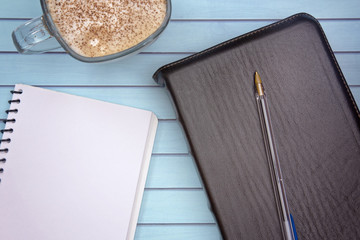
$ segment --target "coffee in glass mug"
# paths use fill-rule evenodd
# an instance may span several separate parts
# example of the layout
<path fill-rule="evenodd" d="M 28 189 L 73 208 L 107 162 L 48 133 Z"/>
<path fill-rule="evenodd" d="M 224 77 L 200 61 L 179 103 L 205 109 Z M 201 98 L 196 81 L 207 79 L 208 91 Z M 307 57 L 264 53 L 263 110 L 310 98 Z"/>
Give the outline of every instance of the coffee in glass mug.
<path fill-rule="evenodd" d="M 58 43 L 72 56 L 79 60 L 86 62 L 99 62 L 121 57 L 139 51 L 140 49 L 154 41 L 165 28 L 169 22 L 171 9 L 170 0 L 41 0 L 44 16 L 34 19 L 17 28 L 13 33 L 13 40 L 16 47 L 20 53 L 30 54 L 48 51 L 59 47 Z"/>

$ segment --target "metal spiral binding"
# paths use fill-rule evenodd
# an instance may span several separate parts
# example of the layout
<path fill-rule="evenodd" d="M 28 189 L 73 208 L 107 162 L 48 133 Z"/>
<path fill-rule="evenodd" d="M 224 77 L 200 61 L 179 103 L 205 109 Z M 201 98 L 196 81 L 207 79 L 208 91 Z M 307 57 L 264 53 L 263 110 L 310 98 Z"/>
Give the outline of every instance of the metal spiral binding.
<path fill-rule="evenodd" d="M 17 122 L 15 118 L 10 118 L 12 119 L 0 119 L 2 122 L 6 123 L 10 122 L 13 123 Z M 0 144 L 3 145 L 3 143 L 10 143 L 11 141 L 10 137 L 5 139 L 0 139 Z M 0 132 L 3 133 L 7 132 L 12 133 L 14 129 L 10 128 L 6 128 L 8 129 L 1 129 Z M 17 113 L 18 111 L 18 109 L 11 109 L 4 111 L 8 114 L 11 113 Z M 14 100 L 9 100 L 8 102 L 9 104 L 14 103 L 20 103 L 20 99 L 16 99 Z M 11 94 L 22 94 L 22 90 L 17 90 L 19 91 L 13 90 L 12 89 Z M 7 148 L 1 148 L 0 151 L 0 153 L 6 153 L 10 150 Z M 0 164 L 2 164 L 6 162 L 6 158 L 1 158 L 0 156 Z M 1 166 L 0 168 L 0 173 L 3 173 L 4 171 L 4 170 Z M 1 183 L 1 179 L 0 177 L 0 181 Z"/>

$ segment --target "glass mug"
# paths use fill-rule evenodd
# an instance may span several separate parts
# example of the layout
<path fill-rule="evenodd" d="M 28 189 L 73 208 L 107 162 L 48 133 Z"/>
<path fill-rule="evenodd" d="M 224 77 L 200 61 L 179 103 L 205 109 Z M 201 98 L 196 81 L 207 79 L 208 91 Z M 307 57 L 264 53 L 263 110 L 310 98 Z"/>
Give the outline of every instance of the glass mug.
<path fill-rule="evenodd" d="M 148 5 L 156 1 L 159 7 L 151 10 L 152 15 L 146 15 L 136 12 L 140 7 L 130 0 L 126 2 L 133 5 L 126 9 L 121 9 L 120 15 L 114 14 L 114 11 L 119 10 L 122 1 L 118 0 L 114 0 L 104 8 L 111 1 L 88 0 L 85 6 L 84 1 L 74 0 L 70 1 L 66 0 L 61 1 L 57 0 L 40 0 L 43 12 L 43 16 L 30 20 L 13 31 L 12 36 L 14 44 L 19 52 L 25 54 L 32 54 L 41 53 L 62 47 L 74 58 L 84 62 L 101 62 L 123 57 L 130 54 L 139 52 L 144 47 L 156 40 L 166 27 L 170 19 L 171 11 L 171 0 L 148 0 L 141 4 L 147 4 L 146 8 L 148 9 L 156 5 Z M 133 29 L 140 24 L 145 24 L 142 29 Z M 93 21 L 92 25 L 96 28 L 88 29 L 89 22 Z M 100 7 L 102 12 L 95 12 L 94 9 Z M 86 12 L 87 14 L 85 22 L 82 14 Z M 153 32 L 146 34 L 150 29 L 155 28 Z M 69 32 L 75 33 L 72 36 Z M 166 11 L 161 11 L 160 7 Z M 158 18 L 163 16 L 163 20 Z M 152 17 L 157 21 L 152 21 Z M 51 4 L 52 9 L 48 8 Z M 143 23 L 145 18 L 147 22 Z M 124 11 L 125 15 L 121 15 Z M 68 23 L 62 25 L 63 22 Z M 136 24 L 133 23 L 138 20 Z"/>

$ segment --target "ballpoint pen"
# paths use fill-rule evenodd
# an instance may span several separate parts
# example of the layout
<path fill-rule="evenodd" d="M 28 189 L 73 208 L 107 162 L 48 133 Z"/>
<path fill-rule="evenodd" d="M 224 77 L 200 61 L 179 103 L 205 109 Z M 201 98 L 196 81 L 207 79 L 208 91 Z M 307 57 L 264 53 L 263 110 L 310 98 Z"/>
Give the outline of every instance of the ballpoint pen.
<path fill-rule="evenodd" d="M 281 227 L 284 239 L 289 240 L 295 240 L 295 236 L 293 228 L 284 186 L 277 150 L 275 143 L 268 106 L 267 100 L 261 79 L 258 73 L 256 71 L 255 74 L 256 98 L 258 109 L 259 115 L 263 136 L 269 168 L 276 202 L 279 216 L 281 220 Z"/>

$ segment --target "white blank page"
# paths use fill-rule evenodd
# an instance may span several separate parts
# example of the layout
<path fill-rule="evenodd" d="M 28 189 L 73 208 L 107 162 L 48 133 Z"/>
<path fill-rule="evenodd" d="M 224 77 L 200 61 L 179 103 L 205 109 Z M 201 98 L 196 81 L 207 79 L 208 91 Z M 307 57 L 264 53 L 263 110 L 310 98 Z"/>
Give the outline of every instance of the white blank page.
<path fill-rule="evenodd" d="M 6 157 L 7 161 L 2 166 L 5 172 L 1 174 L 0 195 L 0 239 L 13 240 L 59 240 L 74 239 L 78 240 L 123 239 L 132 238 L 135 230 L 135 226 L 128 226 L 130 222 L 136 225 L 151 151 L 154 139 L 157 120 L 151 112 L 33 87 L 22 85 L 16 85 L 15 90 L 22 89 L 22 95 L 14 94 L 13 99 L 21 98 L 20 104 L 12 103 L 10 108 L 17 108 L 19 113 L 9 113 L 8 119 L 15 118 L 15 123 L 7 123 L 5 128 L 14 128 L 13 133 L 4 133 L 3 138 L 11 138 L 11 143 L 2 143 L 1 148 L 9 148 L 9 153 L 2 153 L 0 157 Z M 143 171 L 142 182 L 137 182 L 143 165 Z M 133 207 L 136 197 L 138 204 Z"/>

